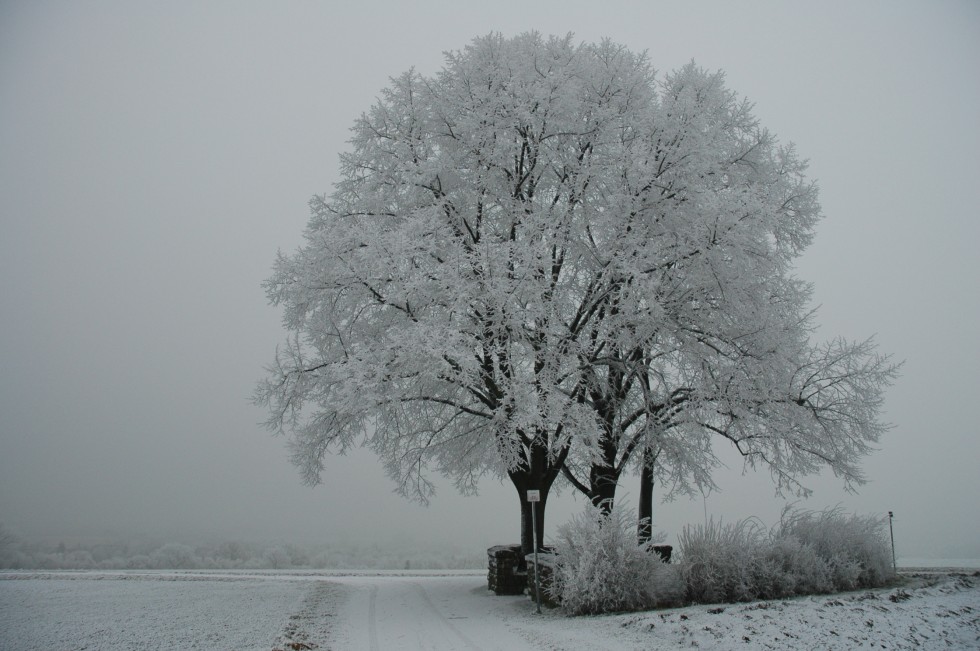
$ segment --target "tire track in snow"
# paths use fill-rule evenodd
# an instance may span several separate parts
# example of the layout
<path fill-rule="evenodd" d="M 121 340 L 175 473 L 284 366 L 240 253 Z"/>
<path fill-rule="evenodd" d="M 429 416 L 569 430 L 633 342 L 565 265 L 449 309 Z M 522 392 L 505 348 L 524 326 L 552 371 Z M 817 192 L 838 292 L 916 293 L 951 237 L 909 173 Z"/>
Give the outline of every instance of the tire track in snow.
<path fill-rule="evenodd" d="M 369 639 L 370 651 L 380 651 L 378 640 L 377 622 L 376 613 L 376 606 L 378 590 L 378 586 L 376 585 L 371 588 L 369 599 L 368 617 L 369 621 Z"/>
<path fill-rule="evenodd" d="M 301 603 L 299 608 L 288 617 L 288 622 L 279 634 L 273 647 L 273 651 L 299 651 L 324 648 L 331 636 L 336 614 L 337 605 L 347 589 L 333 582 L 319 580 L 312 583 Z"/>
<path fill-rule="evenodd" d="M 345 577 L 339 581 L 349 589 L 337 612 L 337 617 L 327 647 L 334 650 L 407 651 L 414 649 L 421 651 L 510 651 L 514 649 L 554 648 L 529 642 L 522 630 L 514 629 L 511 615 L 519 615 L 524 610 L 507 597 L 502 602 L 493 600 L 481 575 L 457 577 Z"/>
<path fill-rule="evenodd" d="M 480 651 L 480 648 L 470 639 L 465 635 L 445 616 L 436 607 L 432 602 L 424 587 L 419 583 L 413 583 L 412 586 L 419 595 L 428 608 L 448 630 L 452 631 L 468 648 L 474 651 Z"/>

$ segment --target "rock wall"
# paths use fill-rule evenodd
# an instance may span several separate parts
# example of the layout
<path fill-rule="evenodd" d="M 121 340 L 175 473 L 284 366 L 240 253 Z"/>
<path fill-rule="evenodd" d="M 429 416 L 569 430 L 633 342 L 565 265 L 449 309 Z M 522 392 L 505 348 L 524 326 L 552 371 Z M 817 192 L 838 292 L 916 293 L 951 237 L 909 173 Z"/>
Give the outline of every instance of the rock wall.
<path fill-rule="evenodd" d="M 521 566 L 521 544 L 495 546 L 488 549 L 488 589 L 499 595 L 518 595 L 523 594 L 527 585 L 527 573 Z"/>
<path fill-rule="evenodd" d="M 560 605 L 556 598 L 551 596 L 551 588 L 553 581 L 556 555 L 549 553 L 539 553 L 537 562 L 538 580 L 541 590 L 541 604 L 551 607 L 556 607 Z M 533 601 L 537 601 L 534 573 L 535 566 L 534 554 L 526 555 L 526 561 L 528 570 L 527 577 L 527 593 Z"/>

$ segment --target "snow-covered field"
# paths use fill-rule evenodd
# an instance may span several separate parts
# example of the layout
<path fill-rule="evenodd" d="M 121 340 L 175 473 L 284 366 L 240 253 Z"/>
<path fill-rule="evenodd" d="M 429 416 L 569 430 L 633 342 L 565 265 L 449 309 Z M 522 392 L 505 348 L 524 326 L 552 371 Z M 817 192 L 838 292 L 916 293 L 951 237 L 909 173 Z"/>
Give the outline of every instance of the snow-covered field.
<path fill-rule="evenodd" d="M 98 649 L 122 650 L 177 649 L 239 650 L 366 649 L 510 649 L 761 649 L 980 649 L 980 577 L 971 572 L 909 574 L 901 587 L 866 592 L 724 606 L 697 606 L 644 613 L 569 619 L 552 610 L 538 616 L 532 603 L 523 597 L 496 597 L 487 591 L 484 572 L 358 572 L 0 572 L 0 649 L 7 651 Z"/>

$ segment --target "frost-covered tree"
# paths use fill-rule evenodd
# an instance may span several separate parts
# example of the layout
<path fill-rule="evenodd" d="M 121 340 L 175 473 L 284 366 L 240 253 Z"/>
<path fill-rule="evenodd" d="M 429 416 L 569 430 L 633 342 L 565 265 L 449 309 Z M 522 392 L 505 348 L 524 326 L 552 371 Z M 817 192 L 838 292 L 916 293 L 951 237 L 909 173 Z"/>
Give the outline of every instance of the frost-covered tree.
<path fill-rule="evenodd" d="M 757 124 L 749 104 L 725 88 L 722 74 L 704 72 L 691 63 L 654 86 L 654 99 L 622 148 L 623 168 L 608 196 L 616 201 L 588 231 L 597 245 L 591 278 L 603 300 L 591 322 L 591 346 L 583 357 L 584 399 L 592 407 L 598 427 L 593 441 L 575 447 L 564 468 L 569 480 L 598 504 L 610 509 L 620 475 L 631 467 L 641 469 L 641 521 L 649 518 L 654 470 L 676 491 L 696 492 L 712 489 L 711 472 L 717 463 L 711 446 L 720 437 L 733 443 L 751 467 L 761 463 L 772 471 L 779 489 L 807 493 L 799 478 L 827 466 L 851 487 L 863 482 L 858 462 L 887 427 L 878 420 L 883 390 L 895 376 L 896 367 L 869 342 L 812 344 L 813 314 L 807 310 L 811 287 L 793 277 L 791 264 L 810 241 L 819 213 L 815 186 L 805 178 L 805 164 Z"/>
<path fill-rule="evenodd" d="M 432 495 L 431 469 L 450 476 L 459 490 L 471 493 L 486 472 L 509 476 L 522 501 L 522 545 L 530 551 L 530 514 L 523 492 L 541 490 L 540 537 L 547 494 L 562 470 L 597 503 L 611 503 L 620 474 L 654 449 L 661 478 L 677 487 L 710 486 L 714 438 L 733 441 L 750 462 L 767 462 L 782 486 L 796 484 L 799 475 L 826 464 L 850 481 L 860 481 L 858 459 L 884 428 L 876 421 L 881 389 L 894 371 L 869 343 L 811 347 L 807 286 L 791 276 L 790 263 L 808 243 L 819 214 L 815 190 L 791 148 L 779 146 L 717 75 L 690 65 L 658 81 L 645 57 L 610 42 L 576 45 L 570 37 L 545 39 L 534 33 L 508 39 L 492 34 L 446 56 L 445 68 L 430 78 L 411 71 L 393 79 L 376 104 L 356 121 L 333 194 L 314 198 L 304 247 L 279 259 L 266 287 L 290 334 L 255 397 L 270 408 L 269 427 L 288 436 L 294 460 L 308 483 L 318 482 L 325 453 L 364 443 L 376 451 L 403 493 L 425 501 Z"/>
<path fill-rule="evenodd" d="M 2 522 L 0 522 L 0 550 L 5 549 L 8 545 L 12 545 L 16 541 L 16 537 L 11 531 L 6 528 Z"/>

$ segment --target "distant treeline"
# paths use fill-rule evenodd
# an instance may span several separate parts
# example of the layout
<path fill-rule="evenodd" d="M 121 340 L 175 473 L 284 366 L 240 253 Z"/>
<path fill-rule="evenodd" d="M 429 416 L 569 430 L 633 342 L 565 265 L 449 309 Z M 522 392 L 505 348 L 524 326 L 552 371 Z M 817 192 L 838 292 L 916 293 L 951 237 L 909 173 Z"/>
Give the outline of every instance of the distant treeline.
<path fill-rule="evenodd" d="M 0 569 L 51 570 L 86 569 L 395 569 L 477 569 L 486 565 L 486 550 L 430 549 L 413 546 L 398 547 L 397 542 L 377 543 L 335 543 L 319 545 L 259 544 L 231 541 L 212 544 L 193 545 L 171 542 L 162 544 L 113 542 L 48 544 L 24 540 L 0 526 Z"/>

